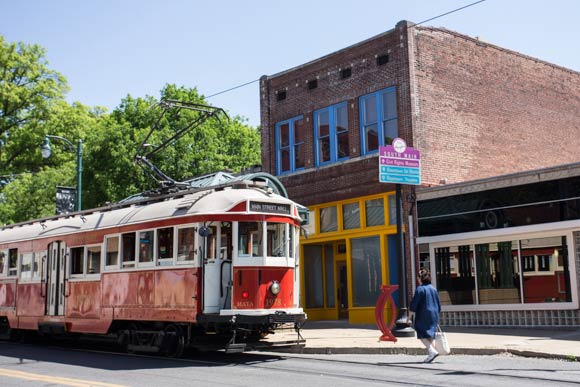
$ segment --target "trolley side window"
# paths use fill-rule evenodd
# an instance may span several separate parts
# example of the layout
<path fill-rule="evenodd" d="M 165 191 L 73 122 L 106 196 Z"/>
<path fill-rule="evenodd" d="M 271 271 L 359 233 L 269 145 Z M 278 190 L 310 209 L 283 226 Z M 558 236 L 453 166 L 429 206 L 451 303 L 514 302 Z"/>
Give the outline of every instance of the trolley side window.
<path fill-rule="evenodd" d="M 263 231 L 263 226 L 261 222 L 240 222 L 238 229 L 238 256 L 263 256 L 263 243 L 262 239 Z"/>
<path fill-rule="evenodd" d="M 6 269 L 5 267 L 7 262 L 6 257 L 7 256 L 6 251 L 0 251 L 0 276 L 4 276 L 6 273 Z"/>
<path fill-rule="evenodd" d="M 195 245 L 196 231 L 195 227 L 179 228 L 178 231 L 178 248 L 177 261 L 193 261 L 196 251 Z"/>
<path fill-rule="evenodd" d="M 40 265 L 41 265 L 43 261 L 41 257 L 43 256 L 43 252 L 35 252 L 33 253 L 32 254 L 32 276 L 35 280 L 36 279 L 40 278 L 41 274 L 41 270 Z"/>
<path fill-rule="evenodd" d="M 101 267 L 101 246 L 88 246 L 87 249 L 87 274 L 99 274 Z"/>
<path fill-rule="evenodd" d="M 76 247 L 70 249 L 70 265 L 71 269 L 70 275 L 84 275 L 84 247 Z"/>
<path fill-rule="evenodd" d="M 154 230 L 144 231 L 139 232 L 139 263 L 146 263 L 153 262 L 154 258 Z"/>
<path fill-rule="evenodd" d="M 21 261 L 20 266 L 20 278 L 23 280 L 28 280 L 32 279 L 32 269 L 33 253 L 23 253 L 25 254 L 21 254 L 20 261 Z"/>
<path fill-rule="evenodd" d="M 157 230 L 158 259 L 166 259 L 168 260 L 173 259 L 173 227 L 166 228 L 162 228 Z"/>
<path fill-rule="evenodd" d="M 16 276 L 18 272 L 18 250 L 16 249 L 9 249 L 8 275 L 11 276 Z"/>
<path fill-rule="evenodd" d="M 136 232 L 129 233 L 123 234 L 121 239 L 122 243 L 122 263 L 123 267 L 134 267 L 135 265 L 136 238 Z"/>
<path fill-rule="evenodd" d="M 118 235 L 113 237 L 106 237 L 106 266 L 118 267 L 119 260 L 118 262 L 119 251 L 119 239 Z"/>

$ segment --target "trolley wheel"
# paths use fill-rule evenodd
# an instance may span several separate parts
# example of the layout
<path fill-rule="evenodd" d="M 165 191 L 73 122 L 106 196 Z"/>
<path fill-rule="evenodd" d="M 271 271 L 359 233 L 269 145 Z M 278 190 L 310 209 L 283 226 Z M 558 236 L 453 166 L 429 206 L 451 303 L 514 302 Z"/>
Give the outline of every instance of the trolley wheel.
<path fill-rule="evenodd" d="M 120 331 L 118 335 L 118 342 L 121 347 L 123 351 L 129 354 L 134 354 L 135 352 L 131 347 L 131 345 L 135 345 L 139 344 L 138 341 L 138 333 L 139 328 L 136 323 L 129 323 L 126 329 Z"/>
<path fill-rule="evenodd" d="M 185 348 L 185 339 L 182 328 L 175 324 L 168 324 L 164 329 L 165 336 L 163 345 L 164 349 L 164 353 L 166 357 L 176 358 L 181 356 Z"/>

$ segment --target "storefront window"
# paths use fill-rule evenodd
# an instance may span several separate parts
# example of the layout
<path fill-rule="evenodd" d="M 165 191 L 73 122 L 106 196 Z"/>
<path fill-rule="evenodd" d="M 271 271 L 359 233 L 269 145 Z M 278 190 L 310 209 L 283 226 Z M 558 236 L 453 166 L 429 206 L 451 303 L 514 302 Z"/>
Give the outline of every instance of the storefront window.
<path fill-rule="evenodd" d="M 520 241 L 521 247 L 521 253 L 524 258 L 526 263 L 524 267 L 523 280 L 524 303 L 562 302 L 571 301 L 569 264 L 566 240 L 566 236 L 557 236 L 552 237 L 529 239 L 524 239 Z"/>
<path fill-rule="evenodd" d="M 571 294 L 569 264 L 566 237 L 562 236 L 484 243 L 470 245 L 435 248 L 435 262 L 437 277 L 437 287 L 440 293 L 441 303 L 445 305 L 488 304 L 515 304 L 534 303 L 571 302 Z"/>
<path fill-rule="evenodd" d="M 332 245 L 325 245 L 325 261 L 326 283 L 326 291 L 327 307 L 335 307 L 335 296 L 334 273 L 334 253 Z"/>
<path fill-rule="evenodd" d="M 351 239 L 351 251 L 353 275 L 353 306 L 360 307 L 374 306 L 380 293 L 380 284 L 382 283 L 381 266 L 380 243 L 379 236 L 373 237 Z"/>
<path fill-rule="evenodd" d="M 318 245 L 313 246 L 304 246 L 304 267 L 305 287 L 306 291 L 305 294 L 306 308 L 323 308 L 323 288 L 322 265 L 322 247 Z"/>
<path fill-rule="evenodd" d="M 479 291 L 479 304 L 516 304 L 521 302 L 519 282 L 520 278 L 519 272 L 518 245 L 517 241 L 502 242 L 476 245 L 478 287 Z"/>
<path fill-rule="evenodd" d="M 396 195 L 390 195 L 388 196 L 389 216 L 389 224 L 392 225 L 396 225 L 397 221 L 396 216 Z"/>
<path fill-rule="evenodd" d="M 436 269 L 437 287 L 439 291 L 441 304 L 446 305 L 454 305 L 471 304 L 475 303 L 475 297 L 474 256 L 472 248 L 468 245 L 460 246 L 444 247 L 435 249 L 435 263 Z"/>
<path fill-rule="evenodd" d="M 335 205 L 331 207 L 321 208 L 320 211 L 320 233 L 336 231 L 338 230 L 337 215 L 337 209 Z"/>
<path fill-rule="evenodd" d="M 345 230 L 352 229 L 360 228 L 360 217 L 359 202 L 345 204 L 342 206 L 343 214 L 343 227 Z"/>
<path fill-rule="evenodd" d="M 366 219 L 366 227 L 374 226 L 385 225 L 384 210 L 384 203 L 383 198 L 376 198 L 378 199 L 367 200 L 365 201 Z"/>

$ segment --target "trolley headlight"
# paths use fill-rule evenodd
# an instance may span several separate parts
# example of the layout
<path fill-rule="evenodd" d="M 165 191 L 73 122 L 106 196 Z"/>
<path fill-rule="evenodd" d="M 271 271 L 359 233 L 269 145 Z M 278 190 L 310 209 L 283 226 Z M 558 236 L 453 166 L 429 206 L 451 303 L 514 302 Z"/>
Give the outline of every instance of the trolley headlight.
<path fill-rule="evenodd" d="M 279 293 L 281 289 L 280 285 L 278 281 L 275 280 L 271 282 L 270 288 L 270 292 L 274 295 L 280 294 Z"/>

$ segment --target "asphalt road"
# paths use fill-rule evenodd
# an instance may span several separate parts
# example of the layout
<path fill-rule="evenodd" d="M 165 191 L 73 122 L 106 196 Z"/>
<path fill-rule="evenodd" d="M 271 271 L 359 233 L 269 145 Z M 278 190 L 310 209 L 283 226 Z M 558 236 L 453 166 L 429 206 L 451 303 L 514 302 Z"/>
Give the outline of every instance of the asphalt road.
<path fill-rule="evenodd" d="M 183 359 L 169 359 L 152 356 L 129 355 L 102 351 L 98 349 L 57 347 L 44 344 L 28 344 L 0 342 L 0 385 L 4 387 L 13 386 L 42 386 L 113 387 L 128 386 L 135 387 L 158 386 L 166 387 L 187 386 L 339 386 L 504 386 L 580 386 L 580 363 L 555 360 L 524 358 L 505 355 L 499 356 L 456 356 L 440 357 L 431 364 L 422 364 L 423 356 L 397 355 L 305 355 L 266 353 L 250 353 L 231 355 L 220 353 L 187 354 Z"/>

